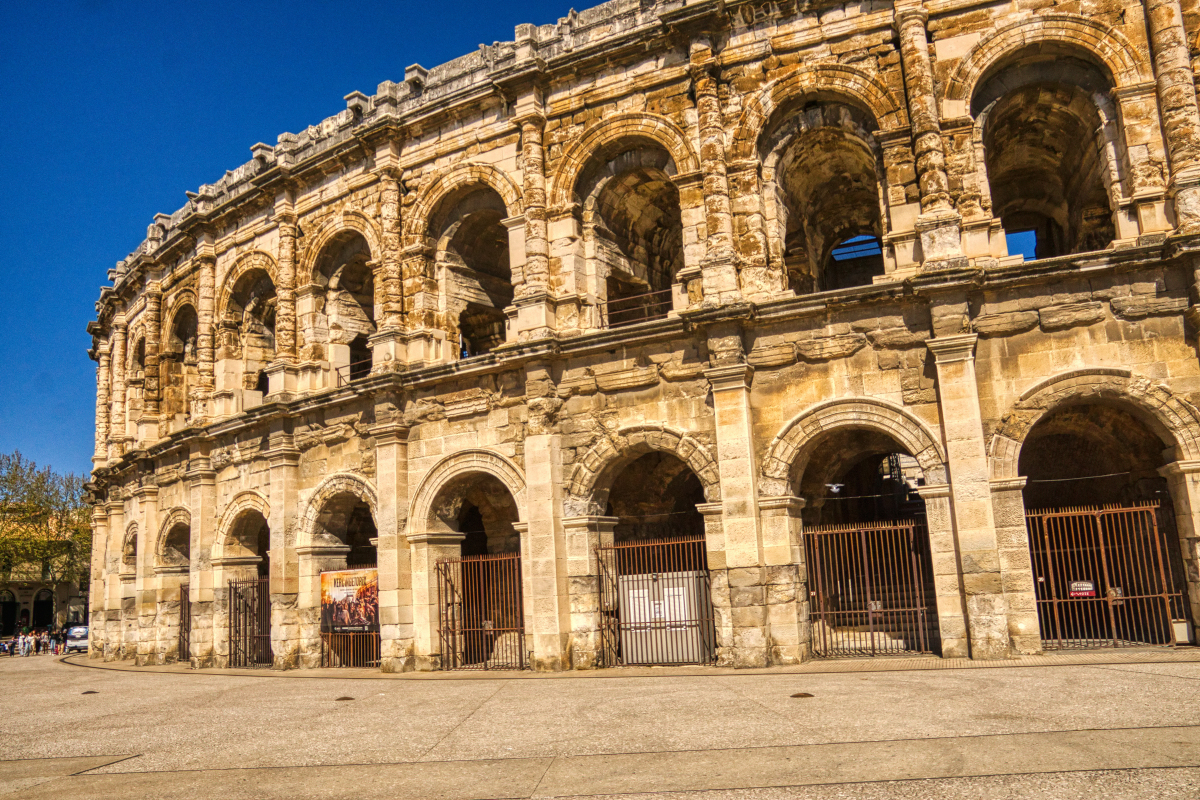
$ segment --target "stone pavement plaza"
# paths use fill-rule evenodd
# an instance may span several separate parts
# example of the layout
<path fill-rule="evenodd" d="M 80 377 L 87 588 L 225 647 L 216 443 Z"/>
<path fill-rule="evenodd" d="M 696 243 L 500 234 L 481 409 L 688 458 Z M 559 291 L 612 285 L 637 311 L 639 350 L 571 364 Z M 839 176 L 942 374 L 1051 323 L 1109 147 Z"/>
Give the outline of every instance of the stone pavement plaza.
<path fill-rule="evenodd" d="M 655 670 L 644 673 L 473 676 L 385 676 L 365 670 L 272 673 L 94 668 L 45 658 L 0 659 L 0 798 L 332 798 L 368 796 L 431 799 L 558 797 L 777 798 L 907 797 L 1200 798 L 1200 653 L 1063 656 L 1040 660 L 1049 666 L 985 667 L 973 662 L 926 660 L 825 663 L 774 671 Z"/>

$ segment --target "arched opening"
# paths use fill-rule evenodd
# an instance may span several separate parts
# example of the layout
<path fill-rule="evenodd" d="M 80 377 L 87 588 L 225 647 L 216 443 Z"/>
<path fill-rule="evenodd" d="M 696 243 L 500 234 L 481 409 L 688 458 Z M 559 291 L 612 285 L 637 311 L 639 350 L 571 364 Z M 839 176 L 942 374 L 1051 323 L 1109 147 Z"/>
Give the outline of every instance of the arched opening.
<path fill-rule="evenodd" d="M 431 508 L 430 529 L 461 533 L 460 556 L 438 562 L 440 629 L 443 644 L 442 661 L 443 669 L 521 669 L 527 666 L 523 598 L 521 581 L 519 519 L 516 502 L 508 488 L 497 478 L 482 472 L 457 477 L 439 492 Z"/>
<path fill-rule="evenodd" d="M 6 637 L 13 636 L 17 631 L 17 623 L 19 604 L 15 596 L 11 591 L 3 590 L 0 594 L 0 636 Z"/>
<path fill-rule="evenodd" d="M 886 433 L 866 428 L 837 428 L 803 447 L 793 466 L 792 479 L 797 495 L 806 500 L 802 515 L 811 607 L 813 653 L 824 657 L 927 653 L 941 653 L 932 560 L 924 501 L 916 490 L 926 481 L 922 468 L 906 449 Z"/>
<path fill-rule="evenodd" d="M 236 667 L 271 665 L 274 661 L 271 640 L 270 561 L 270 527 L 264 515 L 259 510 L 248 510 L 241 513 L 234 522 L 224 542 L 222 557 L 229 564 L 226 568 L 232 578 L 229 583 L 228 606 L 229 666 Z"/>
<path fill-rule="evenodd" d="M 982 125 L 984 157 L 993 215 L 999 218 L 1008 238 L 1010 253 L 1022 253 L 1029 260 L 1103 249 L 1115 238 L 1114 210 L 1108 198 L 1121 193 L 1119 154 L 1123 148 L 1115 110 L 1108 96 L 1113 84 L 1106 72 L 1075 50 L 1038 47 L 1036 52 L 1020 52 L 986 74 L 972 100 L 972 113 Z"/>
<path fill-rule="evenodd" d="M 437 268 L 446 318 L 457 341 L 458 357 L 465 358 L 486 354 L 506 341 L 507 318 L 505 309 L 512 305 L 514 292 L 507 230 L 502 222 L 508 215 L 504 201 L 493 188 L 476 184 L 454 191 L 439 202 L 430 221 L 430 235 L 436 243 Z"/>
<path fill-rule="evenodd" d="M 672 288 L 684 266 L 683 229 L 679 191 L 674 182 L 676 167 L 669 153 L 659 145 L 626 144 L 624 148 L 596 153 L 589 168 L 582 171 L 576 194 L 583 199 L 582 225 L 584 246 L 590 272 L 603 299 L 603 324 L 612 327 L 665 317 L 673 307 Z"/>
<path fill-rule="evenodd" d="M 377 555 L 376 542 L 378 533 L 370 506 L 357 495 L 351 492 L 341 492 L 325 502 L 317 519 L 313 537 L 313 545 L 340 545 L 348 548 L 340 564 L 327 564 L 326 569 L 352 569 L 371 568 L 377 566 Z"/>
<path fill-rule="evenodd" d="M 137 569 L 138 541 L 138 535 L 136 529 L 128 533 L 123 543 L 121 565 L 121 574 L 131 574 L 136 573 Z"/>
<path fill-rule="evenodd" d="M 601 647 L 606 665 L 712 663 L 716 657 L 716 630 L 703 517 L 697 506 L 705 502 L 704 485 L 688 465 L 674 454 L 654 451 L 635 458 L 616 475 L 608 494 L 607 515 L 615 519 L 612 547 L 601 547 L 598 554 L 601 565 Z"/>
<path fill-rule="evenodd" d="M 1065 649 L 1174 644 L 1191 640 L 1191 617 L 1183 562 L 1167 481 L 1158 472 L 1168 446 L 1140 414 L 1110 403 L 1069 403 L 1056 408 L 1032 426 L 1021 447 L 1017 469 L 1028 481 L 1023 489 L 1043 646 L 1049 649 Z"/>
<path fill-rule="evenodd" d="M 54 626 L 55 606 L 53 591 L 47 589 L 41 589 L 36 593 L 33 603 L 31 627 L 36 630 L 46 629 Z"/>
<path fill-rule="evenodd" d="M 838 103 L 813 102 L 792 114 L 781 115 L 779 123 L 768 129 L 761 146 L 767 190 L 767 221 L 772 240 L 771 255 L 786 267 L 790 287 L 799 294 L 868 285 L 884 274 L 884 258 L 880 244 L 885 228 L 881 149 L 873 134 L 877 127 L 870 115 L 858 109 Z"/>
<path fill-rule="evenodd" d="M 127 418 L 129 422 L 136 422 L 142 418 L 144 406 L 146 344 L 144 336 L 140 336 L 130 351 L 126 392 Z"/>
<path fill-rule="evenodd" d="M 370 247 L 364 236 L 356 231 L 349 230 L 342 232 L 325 246 L 316 262 L 313 279 L 318 295 L 318 306 L 323 307 L 331 360 L 337 368 L 345 372 L 344 377 L 353 380 L 369 375 L 371 370 L 371 352 L 368 346 L 369 337 L 377 332 L 374 277 Z"/>
<path fill-rule="evenodd" d="M 162 566 L 171 567 L 181 567 L 190 565 L 190 526 L 185 522 L 178 522 L 169 530 L 164 540 L 160 556 L 160 562 Z"/>
<path fill-rule="evenodd" d="M 260 376 L 275 357 L 276 291 L 272 280 L 265 270 L 256 268 L 249 270 L 237 280 L 223 314 L 218 333 L 218 359 L 237 362 L 239 368 L 235 368 L 241 377 L 240 389 L 258 391 Z"/>
<path fill-rule="evenodd" d="M 196 350 L 198 334 L 198 317 L 192 304 L 184 304 L 175 311 L 163 351 L 160 356 L 160 384 L 163 388 L 162 410 L 167 419 L 186 418 L 190 412 L 189 399 L 189 389 L 198 381 L 198 362 Z"/>

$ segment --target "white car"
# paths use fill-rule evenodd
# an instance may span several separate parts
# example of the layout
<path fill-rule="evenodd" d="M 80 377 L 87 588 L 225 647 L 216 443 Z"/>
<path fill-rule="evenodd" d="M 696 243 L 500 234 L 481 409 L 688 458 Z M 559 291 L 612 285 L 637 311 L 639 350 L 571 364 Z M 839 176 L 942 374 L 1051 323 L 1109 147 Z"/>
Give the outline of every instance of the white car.
<path fill-rule="evenodd" d="M 65 644 L 65 653 L 68 654 L 76 650 L 87 652 L 89 645 L 89 628 L 86 626 L 76 626 L 68 629 Z"/>

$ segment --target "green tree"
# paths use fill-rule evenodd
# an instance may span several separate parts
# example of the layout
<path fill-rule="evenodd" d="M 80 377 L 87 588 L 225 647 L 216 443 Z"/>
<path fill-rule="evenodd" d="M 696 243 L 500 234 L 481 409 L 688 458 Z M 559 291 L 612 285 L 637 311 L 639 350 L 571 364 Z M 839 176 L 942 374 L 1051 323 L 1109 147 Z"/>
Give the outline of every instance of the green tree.
<path fill-rule="evenodd" d="M 73 582 L 86 589 L 90 573 L 91 531 L 84 478 L 74 474 L 60 474 L 47 467 L 40 467 L 17 452 L 0 455 L 0 580 L 10 579 L 36 580 L 51 583 Z"/>

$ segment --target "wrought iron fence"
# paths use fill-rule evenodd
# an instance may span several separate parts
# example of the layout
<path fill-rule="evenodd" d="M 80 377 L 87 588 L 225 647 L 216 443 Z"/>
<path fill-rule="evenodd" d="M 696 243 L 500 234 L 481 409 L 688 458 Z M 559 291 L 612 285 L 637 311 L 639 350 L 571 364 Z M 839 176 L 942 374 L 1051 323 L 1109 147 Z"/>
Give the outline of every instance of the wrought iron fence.
<path fill-rule="evenodd" d="M 711 597 L 711 585 L 703 535 L 675 538 L 624 542 L 596 549 L 600 577 L 600 662 L 602 666 L 645 664 L 706 664 L 716 661 L 715 617 Z"/>
<path fill-rule="evenodd" d="M 669 289 L 618 298 L 600 304 L 602 326 L 613 328 L 652 320 L 665 318 L 673 307 L 673 289 Z"/>
<path fill-rule="evenodd" d="M 1050 650 L 1142 646 L 1176 646 L 1176 624 L 1190 625 L 1189 612 L 1183 589 L 1177 551 L 1171 546 L 1157 501 L 1126 506 L 1114 505 L 1074 507 L 1029 511 L 1026 515 L 1043 647 Z"/>
<path fill-rule="evenodd" d="M 439 628 L 442 668 L 453 670 L 525 669 L 527 665 L 520 560 L 519 553 L 505 553 L 438 560 L 436 564 L 438 580 Z"/>
<path fill-rule="evenodd" d="M 336 368 L 336 386 L 340 388 L 353 382 L 369 376 L 374 362 L 370 359 L 352 363 Z"/>
<path fill-rule="evenodd" d="M 268 577 L 229 582 L 229 652 L 230 666 L 236 668 L 245 667 L 270 666 L 273 662 L 271 639 L 269 584 Z"/>
<path fill-rule="evenodd" d="M 322 633 L 322 667 L 378 667 L 380 662 L 380 634 L 376 632 L 352 632 L 350 633 Z"/>
<path fill-rule="evenodd" d="M 804 529 L 804 537 L 807 563 L 813 653 L 819 657 L 878 656 L 936 652 L 937 638 L 935 598 L 927 536 L 921 526 L 909 521 L 821 526 Z"/>
<path fill-rule="evenodd" d="M 191 617 L 190 592 L 188 584 L 180 587 L 180 604 L 177 655 L 178 660 L 182 662 L 190 661 Z"/>

